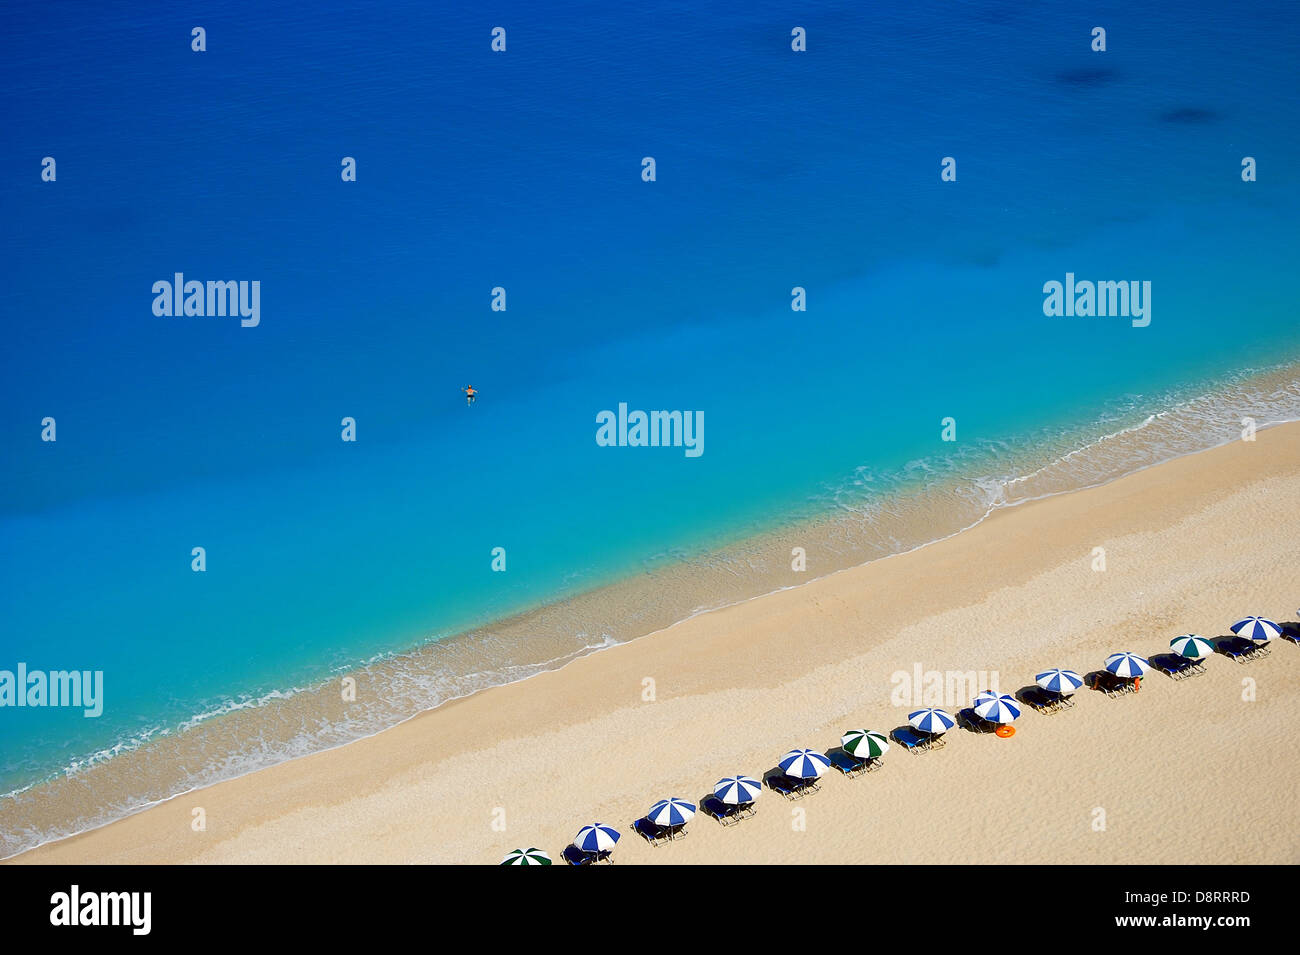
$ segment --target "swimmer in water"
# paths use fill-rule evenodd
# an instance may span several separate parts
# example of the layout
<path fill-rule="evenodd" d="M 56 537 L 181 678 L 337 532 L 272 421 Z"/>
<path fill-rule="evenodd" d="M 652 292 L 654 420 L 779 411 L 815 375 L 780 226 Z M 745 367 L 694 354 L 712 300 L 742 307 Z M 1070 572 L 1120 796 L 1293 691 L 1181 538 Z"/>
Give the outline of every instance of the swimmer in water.
<path fill-rule="evenodd" d="M 466 395 L 467 401 L 467 406 L 471 406 L 475 401 L 477 394 L 476 390 L 471 385 L 464 388 L 463 390 Z"/>

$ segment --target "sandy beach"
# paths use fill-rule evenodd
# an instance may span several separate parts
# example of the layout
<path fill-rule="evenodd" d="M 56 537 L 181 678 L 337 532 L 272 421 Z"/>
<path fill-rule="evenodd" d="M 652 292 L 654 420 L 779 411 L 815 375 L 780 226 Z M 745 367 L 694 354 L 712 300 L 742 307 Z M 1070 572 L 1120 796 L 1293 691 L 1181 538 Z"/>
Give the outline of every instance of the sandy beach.
<path fill-rule="evenodd" d="M 1010 740 L 953 730 L 944 749 L 916 756 L 892 749 L 881 771 L 850 780 L 831 772 L 818 793 L 791 803 L 765 790 L 755 816 L 730 829 L 698 816 L 682 840 L 652 849 L 629 828 L 657 799 L 675 795 L 696 802 L 724 774 L 763 775 L 791 747 L 832 748 L 849 727 L 891 731 L 920 703 L 907 684 L 915 670 L 977 672 L 1012 694 L 1049 666 L 1092 671 L 1114 650 L 1156 655 L 1178 634 L 1225 635 L 1229 624 L 1248 613 L 1293 621 L 1300 602 L 1300 424 L 1261 431 L 1257 438 L 1168 462 L 1103 486 L 1006 509 L 954 538 L 689 620 L 539 676 L 443 706 L 371 738 L 187 794 L 108 826 L 19 855 L 15 863 L 495 863 L 512 847 L 538 846 L 557 856 L 582 825 L 599 820 L 623 831 L 616 863 L 1300 863 L 1300 837 L 1288 823 L 1300 813 L 1300 736 L 1290 730 L 1300 709 L 1300 646 L 1277 640 L 1269 657 L 1244 665 L 1215 655 L 1203 676 L 1176 682 L 1153 672 L 1138 693 L 1115 699 L 1082 689 L 1074 709 L 1050 716 L 1026 711 Z M 207 829 L 190 825 L 201 806 Z M 954 713 L 969 697 L 941 703 Z"/>

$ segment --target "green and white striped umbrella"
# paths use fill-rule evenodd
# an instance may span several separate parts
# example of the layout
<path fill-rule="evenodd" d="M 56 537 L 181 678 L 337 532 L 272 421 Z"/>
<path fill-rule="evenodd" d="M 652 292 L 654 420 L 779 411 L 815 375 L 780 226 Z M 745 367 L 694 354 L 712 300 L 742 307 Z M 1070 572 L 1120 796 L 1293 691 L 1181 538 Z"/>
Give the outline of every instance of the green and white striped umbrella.
<path fill-rule="evenodd" d="M 1170 641 L 1170 646 L 1176 653 L 1189 658 L 1198 658 L 1211 656 L 1214 652 L 1214 645 L 1204 638 L 1193 634 L 1188 634 L 1177 637 Z"/>
<path fill-rule="evenodd" d="M 546 852 L 537 848 L 531 847 L 526 849 L 515 849 L 508 853 L 499 865 L 552 865 L 552 860 Z"/>
<path fill-rule="evenodd" d="M 846 732 L 842 737 L 842 750 L 860 759 L 880 757 L 891 748 L 885 735 L 878 732 L 861 729 L 854 729 Z"/>

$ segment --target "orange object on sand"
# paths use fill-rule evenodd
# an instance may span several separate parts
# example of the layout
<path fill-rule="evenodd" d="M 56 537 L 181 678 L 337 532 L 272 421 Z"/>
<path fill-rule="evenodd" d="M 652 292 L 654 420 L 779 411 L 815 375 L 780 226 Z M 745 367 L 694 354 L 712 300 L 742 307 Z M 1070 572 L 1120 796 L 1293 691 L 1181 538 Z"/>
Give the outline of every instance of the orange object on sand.
<path fill-rule="evenodd" d="M 1001 725 L 996 729 L 995 734 L 999 737 L 1004 738 L 1008 738 L 1014 735 L 1016 731 L 1015 728 L 1009 725 Z"/>
<path fill-rule="evenodd" d="M 1141 677 L 1136 677 L 1134 681 L 1134 691 L 1139 693 L 1141 686 Z"/>

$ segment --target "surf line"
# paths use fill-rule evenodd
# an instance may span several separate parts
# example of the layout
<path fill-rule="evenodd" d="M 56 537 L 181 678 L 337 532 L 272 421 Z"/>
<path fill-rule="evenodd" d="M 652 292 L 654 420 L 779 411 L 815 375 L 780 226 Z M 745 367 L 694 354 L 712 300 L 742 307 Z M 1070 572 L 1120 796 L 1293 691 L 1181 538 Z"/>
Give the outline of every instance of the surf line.
<path fill-rule="evenodd" d="M 703 452 L 703 411 L 629 411 L 626 402 L 619 402 L 618 411 L 604 410 L 597 413 L 595 420 L 598 426 L 595 437 L 597 445 L 603 447 L 682 447 L 686 457 L 699 457 Z"/>

